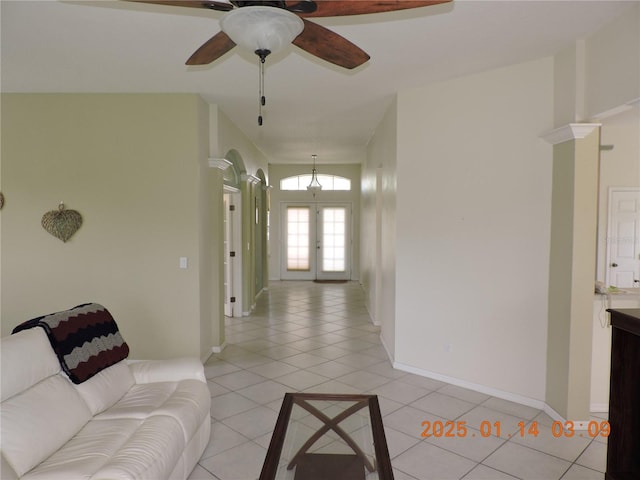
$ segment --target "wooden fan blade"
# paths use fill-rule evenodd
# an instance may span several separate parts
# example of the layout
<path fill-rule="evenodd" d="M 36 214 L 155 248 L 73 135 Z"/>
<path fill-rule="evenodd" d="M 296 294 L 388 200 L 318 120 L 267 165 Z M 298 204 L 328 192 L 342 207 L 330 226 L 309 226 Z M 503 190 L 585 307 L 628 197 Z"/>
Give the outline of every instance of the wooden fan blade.
<path fill-rule="evenodd" d="M 292 43 L 315 56 L 334 64 L 348 69 L 352 69 L 364 63 L 370 59 L 369 55 L 357 46 L 338 34 L 318 24 L 303 19 L 304 23 L 304 31 L 294 39 Z"/>
<path fill-rule="evenodd" d="M 409 9 L 434 5 L 443 3 L 447 3 L 453 0 L 316 0 L 317 6 L 316 11 L 308 13 L 301 13 L 300 16 L 307 17 L 325 17 L 355 15 L 388 12 L 398 10 Z"/>
<path fill-rule="evenodd" d="M 236 44 L 223 32 L 219 32 L 197 49 L 187 61 L 185 65 L 204 65 L 209 64 L 223 55 L 233 48 Z"/>
<path fill-rule="evenodd" d="M 234 8 L 232 4 L 228 3 L 209 0 L 125 0 L 123 1 L 142 3 L 185 7 L 211 9 L 221 11 L 229 11 Z"/>

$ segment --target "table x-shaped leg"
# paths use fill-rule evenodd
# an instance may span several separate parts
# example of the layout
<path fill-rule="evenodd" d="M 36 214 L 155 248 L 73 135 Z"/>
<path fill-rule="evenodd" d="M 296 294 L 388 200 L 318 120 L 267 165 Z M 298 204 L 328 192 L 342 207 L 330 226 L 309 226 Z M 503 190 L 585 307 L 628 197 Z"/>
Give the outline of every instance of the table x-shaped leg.
<path fill-rule="evenodd" d="M 316 408 L 302 399 L 294 399 L 294 402 L 322 421 L 324 424 L 315 434 L 311 436 L 299 450 L 288 465 L 287 469 L 290 470 L 297 464 L 299 458 L 320 438 L 330 429 L 334 431 L 350 446 L 357 456 L 362 458 L 367 469 L 371 472 L 376 470 L 375 466 L 371 463 L 362 450 L 357 444 L 339 425 L 339 423 L 364 407 L 368 406 L 368 400 L 362 400 L 358 402 L 332 419 Z"/>

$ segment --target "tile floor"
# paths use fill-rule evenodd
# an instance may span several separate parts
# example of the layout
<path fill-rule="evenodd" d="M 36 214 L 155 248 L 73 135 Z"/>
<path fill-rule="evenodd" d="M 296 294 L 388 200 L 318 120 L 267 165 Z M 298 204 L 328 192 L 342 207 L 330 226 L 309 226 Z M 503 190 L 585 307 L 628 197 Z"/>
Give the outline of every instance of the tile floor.
<path fill-rule="evenodd" d="M 227 319 L 227 349 L 209 359 L 205 367 L 212 398 L 212 434 L 210 443 L 189 480 L 253 480 L 258 478 L 284 393 L 293 391 L 347 393 L 374 393 L 379 397 L 389 450 L 396 480 L 489 479 L 579 480 L 604 479 L 606 438 L 582 436 L 555 438 L 551 431 L 552 419 L 541 411 L 441 382 L 393 369 L 379 339 L 379 328 L 372 324 L 364 306 L 362 290 L 357 283 L 337 284 L 317 284 L 310 282 L 273 282 L 260 298 L 254 312 L 250 317 Z M 469 431 L 465 437 L 443 438 L 423 438 L 421 422 L 465 421 Z M 478 428 L 484 422 L 500 422 L 502 436 L 483 437 Z M 539 434 L 520 437 L 518 423 L 523 421 L 527 430 L 533 421 L 537 421 Z"/>

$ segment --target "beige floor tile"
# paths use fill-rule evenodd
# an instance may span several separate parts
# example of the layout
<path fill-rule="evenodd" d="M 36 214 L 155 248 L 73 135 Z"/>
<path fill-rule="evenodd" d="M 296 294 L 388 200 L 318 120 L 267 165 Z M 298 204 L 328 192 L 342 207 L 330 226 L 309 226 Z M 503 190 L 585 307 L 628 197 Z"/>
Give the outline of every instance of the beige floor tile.
<path fill-rule="evenodd" d="M 285 393 L 290 392 L 291 388 L 275 381 L 267 380 L 267 381 L 252 385 L 243 389 L 237 390 L 237 393 L 257 403 L 264 404 L 273 401 L 280 400 L 284 397 Z"/>
<path fill-rule="evenodd" d="M 579 435 L 586 435 L 586 432 L 580 431 L 576 431 L 573 437 L 555 437 L 551 428 L 542 424 L 537 424 L 537 431 L 539 432 L 537 436 L 528 434 L 531 423 L 524 430 L 525 435 L 521 437 L 520 432 L 512 437 L 513 442 L 526 446 L 563 459 L 568 461 L 573 462 L 580 456 L 590 443 L 592 439 Z"/>
<path fill-rule="evenodd" d="M 402 381 L 404 379 L 399 379 L 385 384 L 380 387 L 376 388 L 377 394 L 398 402 L 405 404 L 409 404 L 430 393 L 429 390 L 406 383 Z"/>
<path fill-rule="evenodd" d="M 209 458 L 201 461 L 201 466 L 220 480 L 250 480 L 258 478 L 266 455 L 266 449 L 253 442 L 248 442 L 241 445 Z"/>
<path fill-rule="evenodd" d="M 425 441 L 441 448 L 477 462 L 481 462 L 488 456 L 504 444 L 506 440 L 493 436 L 483 437 L 479 431 L 469 428 L 465 431 L 460 429 L 461 434 L 455 434 L 450 437 L 444 435 L 440 436 L 441 430 L 437 429 L 438 436 L 432 435 L 425 438 Z M 455 430 L 450 430 L 446 426 L 444 432 L 459 433 Z M 454 427 L 458 426 L 456 421 Z"/>
<path fill-rule="evenodd" d="M 577 464 L 601 472 L 605 472 L 606 466 L 607 445 L 594 441 L 585 450 L 576 461 Z"/>
<path fill-rule="evenodd" d="M 432 392 L 412 403 L 411 406 L 442 417 L 450 420 L 454 420 L 476 407 L 476 404 L 438 393 L 439 392 Z"/>
<path fill-rule="evenodd" d="M 440 393 L 455 397 L 463 400 L 478 404 L 487 400 L 491 397 L 483 393 L 471 390 L 457 386 L 453 385 L 445 385 L 438 390 Z"/>
<path fill-rule="evenodd" d="M 301 391 L 320 384 L 326 382 L 329 378 L 304 370 L 298 370 L 298 371 L 275 378 L 274 380 L 298 391 Z"/>
<path fill-rule="evenodd" d="M 425 442 L 421 442 L 416 445 L 394 459 L 393 466 L 397 469 L 418 479 L 425 480 L 457 480 L 461 478 L 476 466 L 477 463 L 429 444 Z"/>
<path fill-rule="evenodd" d="M 220 420 L 237 414 L 258 406 L 258 404 L 235 392 L 231 392 L 212 398 L 211 407 L 211 416 L 215 419 Z"/>
<path fill-rule="evenodd" d="M 437 421 L 446 422 L 444 418 L 431 414 L 425 412 L 409 406 L 405 406 L 382 418 L 385 426 L 391 427 L 412 437 L 420 440 L 424 437 L 420 436 L 424 430 L 422 423 L 426 421 L 433 422 Z"/>
<path fill-rule="evenodd" d="M 571 467 L 562 478 L 562 480 L 604 480 L 604 473 L 584 467 L 574 463 Z"/>
<path fill-rule="evenodd" d="M 517 480 L 517 477 L 515 477 L 483 465 L 479 465 L 473 469 L 473 470 L 463 477 L 463 480 Z"/>
<path fill-rule="evenodd" d="M 477 406 L 457 419 L 461 421 L 465 421 L 469 427 L 473 428 L 482 432 L 507 439 L 519 432 L 521 421 L 523 427 L 527 425 L 528 421 L 505 413 L 496 411 L 482 406 Z"/>
<path fill-rule="evenodd" d="M 482 406 L 506 413 L 513 416 L 530 420 L 532 419 L 542 412 L 538 409 L 495 397 L 492 397 L 482 403 Z"/>
<path fill-rule="evenodd" d="M 248 369 L 249 371 L 262 376 L 266 378 L 272 379 L 278 376 L 284 375 L 298 370 L 298 368 L 294 366 L 284 362 L 280 361 L 272 361 L 265 364 L 255 366 Z"/>
<path fill-rule="evenodd" d="M 571 465 L 571 463 L 535 450 L 511 442 L 507 442 L 481 463 L 498 470 L 515 476 L 524 480 L 559 480 Z"/>
<path fill-rule="evenodd" d="M 271 409 L 264 406 L 259 406 L 252 409 L 222 420 L 223 423 L 235 431 L 248 438 L 253 439 L 272 431 L 277 419 L 277 413 Z"/>

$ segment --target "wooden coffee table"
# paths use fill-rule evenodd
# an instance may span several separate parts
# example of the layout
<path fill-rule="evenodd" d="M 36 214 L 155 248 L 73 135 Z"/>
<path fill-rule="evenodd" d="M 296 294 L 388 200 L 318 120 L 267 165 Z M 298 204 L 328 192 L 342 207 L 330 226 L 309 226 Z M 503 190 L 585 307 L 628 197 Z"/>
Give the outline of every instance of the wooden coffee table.
<path fill-rule="evenodd" d="M 373 395 L 287 393 L 284 398 L 261 473 L 260 480 L 375 480 L 393 480 L 393 474 L 384 432 L 377 396 Z"/>

